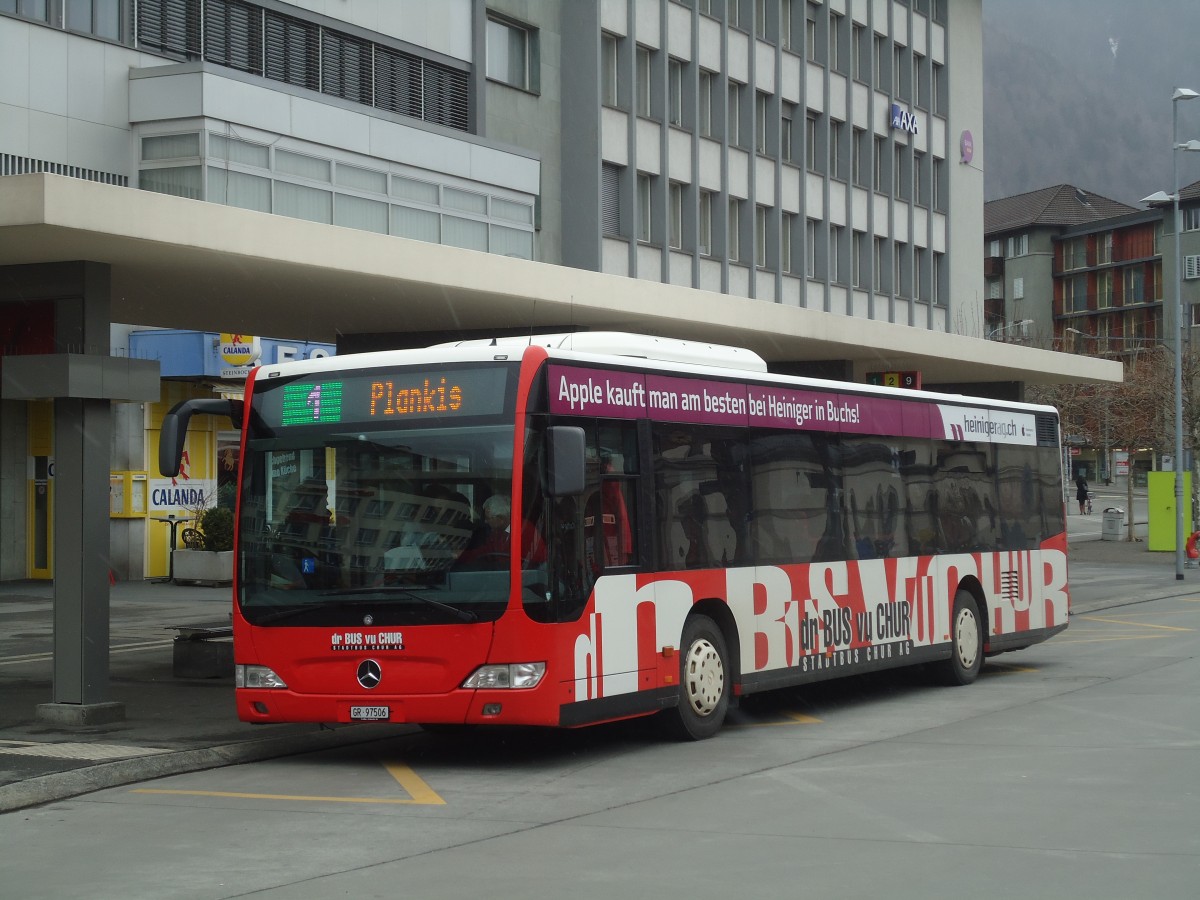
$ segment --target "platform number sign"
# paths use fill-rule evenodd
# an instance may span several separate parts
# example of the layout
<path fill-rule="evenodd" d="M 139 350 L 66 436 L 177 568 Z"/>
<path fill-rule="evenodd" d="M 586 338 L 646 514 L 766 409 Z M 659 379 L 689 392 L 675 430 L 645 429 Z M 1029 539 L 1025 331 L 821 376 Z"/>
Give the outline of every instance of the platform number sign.
<path fill-rule="evenodd" d="M 301 383 L 284 386 L 282 417 L 282 425 L 295 425 L 340 422 L 342 417 L 342 403 L 343 385 L 339 380 L 315 383 Z"/>
<path fill-rule="evenodd" d="M 922 386 L 921 381 L 921 373 L 917 371 L 907 371 L 903 372 L 869 372 L 866 376 L 866 382 L 871 385 L 919 390 Z"/>

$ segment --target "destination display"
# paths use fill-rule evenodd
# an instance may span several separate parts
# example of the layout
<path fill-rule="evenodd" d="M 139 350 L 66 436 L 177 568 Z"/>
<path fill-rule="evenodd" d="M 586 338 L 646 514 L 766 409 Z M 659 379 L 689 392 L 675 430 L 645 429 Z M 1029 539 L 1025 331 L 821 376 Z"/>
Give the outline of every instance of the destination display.
<path fill-rule="evenodd" d="M 340 372 L 331 377 L 298 379 L 276 386 L 262 380 L 256 384 L 254 403 L 265 421 L 289 427 L 329 424 L 372 424 L 395 425 L 408 420 L 451 419 L 500 414 L 505 411 L 510 377 L 509 367 L 485 367 L 450 369 L 429 368 L 417 370 L 387 369 Z"/>
<path fill-rule="evenodd" d="M 622 418 L 648 418 L 659 421 L 890 435 L 1036 446 L 1036 419 L 1031 413 L 914 401 L 899 398 L 799 389 L 766 384 L 742 383 L 558 365 L 549 366 L 550 413 Z"/>

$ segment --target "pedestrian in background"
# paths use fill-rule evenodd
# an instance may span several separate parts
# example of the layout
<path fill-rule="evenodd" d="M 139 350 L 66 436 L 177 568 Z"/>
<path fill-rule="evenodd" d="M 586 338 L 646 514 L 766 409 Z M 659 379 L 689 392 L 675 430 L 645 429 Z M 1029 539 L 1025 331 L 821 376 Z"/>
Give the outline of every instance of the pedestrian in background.
<path fill-rule="evenodd" d="M 1079 515 L 1085 514 L 1085 510 L 1088 499 L 1089 489 L 1088 483 L 1084 474 L 1081 472 L 1076 476 L 1077 494 L 1077 499 L 1079 506 Z"/>

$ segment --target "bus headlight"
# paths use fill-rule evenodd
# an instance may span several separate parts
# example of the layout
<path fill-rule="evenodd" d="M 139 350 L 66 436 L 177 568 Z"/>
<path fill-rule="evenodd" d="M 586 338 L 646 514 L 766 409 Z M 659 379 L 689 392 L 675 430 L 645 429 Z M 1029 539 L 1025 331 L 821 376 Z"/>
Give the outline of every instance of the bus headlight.
<path fill-rule="evenodd" d="M 523 689 L 534 688 L 539 684 L 545 673 L 546 666 L 544 662 L 500 665 L 485 665 L 476 670 L 463 684 L 463 688 L 490 689 L 500 689 L 504 688 Z"/>
<path fill-rule="evenodd" d="M 286 684 L 270 667 L 255 665 L 235 665 L 235 688 L 267 689 L 287 689 Z"/>

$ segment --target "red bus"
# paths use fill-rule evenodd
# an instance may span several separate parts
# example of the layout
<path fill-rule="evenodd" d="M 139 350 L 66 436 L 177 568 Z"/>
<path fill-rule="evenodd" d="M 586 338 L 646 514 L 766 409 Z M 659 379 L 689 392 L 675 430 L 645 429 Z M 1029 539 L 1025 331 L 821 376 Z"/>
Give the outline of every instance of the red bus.
<path fill-rule="evenodd" d="M 701 739 L 718 731 L 730 704 L 753 692 L 911 664 L 931 664 L 949 684 L 973 682 L 986 656 L 1030 646 L 1068 627 L 1067 545 L 1058 416 L 1048 407 L 767 374 L 763 360 L 746 350 L 625 334 L 581 333 L 361 354 L 258 367 L 246 381 L 244 400 L 185 400 L 163 422 L 160 469 L 175 473 L 191 414 L 227 414 L 242 428 L 233 621 L 238 715 L 250 722 L 388 722 L 574 726 L 658 713 L 682 738 Z"/>

